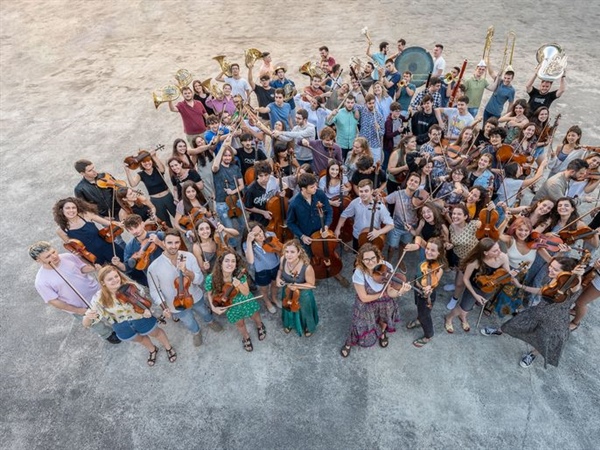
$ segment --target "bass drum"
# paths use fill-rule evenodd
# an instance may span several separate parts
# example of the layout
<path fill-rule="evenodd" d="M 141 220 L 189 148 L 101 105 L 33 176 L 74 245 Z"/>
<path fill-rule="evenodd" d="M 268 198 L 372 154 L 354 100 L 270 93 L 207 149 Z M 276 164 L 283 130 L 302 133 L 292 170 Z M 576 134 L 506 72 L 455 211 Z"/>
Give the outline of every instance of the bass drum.
<path fill-rule="evenodd" d="M 432 56 L 427 50 L 421 47 L 407 47 L 395 61 L 395 66 L 400 74 L 409 71 L 412 73 L 412 83 L 417 87 L 425 84 L 429 75 L 433 71 L 434 63 Z"/>

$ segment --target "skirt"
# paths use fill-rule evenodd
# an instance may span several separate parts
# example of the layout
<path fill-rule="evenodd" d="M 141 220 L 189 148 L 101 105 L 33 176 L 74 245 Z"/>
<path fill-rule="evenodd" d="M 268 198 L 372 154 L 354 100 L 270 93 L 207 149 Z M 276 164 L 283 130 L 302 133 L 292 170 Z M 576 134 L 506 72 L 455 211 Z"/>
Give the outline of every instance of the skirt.
<path fill-rule="evenodd" d="M 292 312 L 282 307 L 282 317 L 283 327 L 296 330 L 298 335 L 302 336 L 305 331 L 312 333 L 315 331 L 319 322 L 318 311 L 313 291 L 308 289 L 305 289 L 300 291 L 300 310 L 297 312 Z M 285 290 L 282 290 L 282 299 L 283 299 Z"/>
<path fill-rule="evenodd" d="M 367 303 L 362 302 L 357 295 L 354 304 L 349 336 L 346 341 L 346 345 L 353 346 L 370 347 L 375 344 L 383 332 L 380 324 L 387 324 L 386 332 L 392 333 L 396 331 L 396 324 L 400 321 L 398 305 L 395 300 L 385 294 L 382 298 L 376 301 Z"/>

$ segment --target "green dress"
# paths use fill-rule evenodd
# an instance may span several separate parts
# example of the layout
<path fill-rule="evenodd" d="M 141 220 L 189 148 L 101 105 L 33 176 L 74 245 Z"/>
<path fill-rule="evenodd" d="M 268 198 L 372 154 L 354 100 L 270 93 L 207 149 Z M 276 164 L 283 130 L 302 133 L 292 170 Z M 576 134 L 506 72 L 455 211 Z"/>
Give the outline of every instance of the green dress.
<path fill-rule="evenodd" d="M 302 289 L 300 292 L 300 310 L 297 312 L 292 312 L 282 307 L 282 319 L 284 328 L 295 329 L 298 335 L 302 336 L 306 330 L 313 334 L 319 322 L 317 306 L 312 289 Z M 282 274 L 282 279 L 287 283 L 296 283 L 301 284 L 306 282 L 305 274 L 307 266 L 304 264 L 296 279 L 285 271 L 285 259 Z M 286 290 L 282 288 L 282 300 L 284 299 Z"/>
<path fill-rule="evenodd" d="M 260 307 L 256 301 L 250 301 L 241 305 L 232 307 L 226 310 L 226 314 L 227 318 L 230 323 L 235 323 L 243 319 L 251 317 L 255 312 L 259 311 Z M 252 298 L 253 296 L 252 292 L 249 292 L 248 295 L 239 294 L 234 297 L 233 302 L 234 305 L 248 299 Z M 205 286 L 206 292 L 210 292 L 213 293 L 212 274 L 209 274 L 205 281 Z M 246 276 L 244 275 L 239 279 L 241 283 L 246 282 Z"/>

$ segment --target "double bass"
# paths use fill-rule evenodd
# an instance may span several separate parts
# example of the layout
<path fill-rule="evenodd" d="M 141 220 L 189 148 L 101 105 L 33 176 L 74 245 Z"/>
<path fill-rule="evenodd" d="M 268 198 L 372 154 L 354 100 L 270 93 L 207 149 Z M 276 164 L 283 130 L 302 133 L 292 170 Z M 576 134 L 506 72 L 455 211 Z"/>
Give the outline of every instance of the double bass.
<path fill-rule="evenodd" d="M 267 201 L 266 208 L 271 214 L 271 219 L 267 225 L 266 230 L 274 233 L 279 241 L 283 243 L 294 238 L 293 234 L 287 226 L 286 222 L 287 212 L 289 203 L 289 199 L 276 193 Z M 284 192 L 282 176 L 283 174 L 278 163 L 276 163 L 275 168 L 278 178 L 280 193 Z"/>
<path fill-rule="evenodd" d="M 329 229 L 324 239 L 322 235 L 322 231 L 325 227 L 325 222 L 323 208 L 323 204 L 317 201 L 317 209 L 321 223 L 321 229 L 315 232 L 310 236 L 313 241 L 311 244 L 311 251 L 313 255 L 311 263 L 315 272 L 316 279 L 325 279 L 339 274 L 344 266 L 336 250 L 337 244 L 337 240 L 334 233 Z"/>

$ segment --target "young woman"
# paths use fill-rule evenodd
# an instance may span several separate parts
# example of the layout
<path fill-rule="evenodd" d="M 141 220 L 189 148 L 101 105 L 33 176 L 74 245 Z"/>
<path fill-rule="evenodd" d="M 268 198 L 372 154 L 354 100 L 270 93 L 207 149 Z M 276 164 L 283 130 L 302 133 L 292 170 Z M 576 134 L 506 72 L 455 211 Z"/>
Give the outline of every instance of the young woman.
<path fill-rule="evenodd" d="M 527 101 L 523 99 L 518 99 L 513 105 L 511 112 L 510 112 L 499 119 L 499 123 L 506 123 L 507 133 L 505 140 L 505 142 L 510 144 L 518 134 L 520 130 L 524 128 L 529 122 L 527 115 L 528 111 L 528 106 Z"/>
<path fill-rule="evenodd" d="M 549 177 L 550 177 L 566 169 L 569 163 L 574 159 L 583 158 L 585 154 L 585 150 L 580 148 L 580 143 L 582 135 L 582 131 L 580 127 L 576 126 L 571 126 L 568 130 L 561 144 L 555 150 L 551 150 L 549 157 L 549 161 L 548 166 L 550 170 Z"/>
<path fill-rule="evenodd" d="M 239 236 L 239 232 L 233 228 L 225 228 L 222 223 L 217 223 L 216 228 L 211 220 L 204 218 L 197 221 L 197 235 L 193 234 L 192 239 L 193 243 L 192 252 L 196 258 L 201 269 L 205 274 L 213 271 L 219 247 L 226 247 L 228 242 L 229 237 L 235 237 Z M 216 242 L 219 238 L 219 243 Z"/>
<path fill-rule="evenodd" d="M 178 203 L 182 198 L 182 184 L 187 181 L 192 181 L 197 184 L 198 188 L 202 190 L 204 186 L 201 178 L 197 171 L 191 166 L 187 166 L 177 157 L 170 157 L 167 163 L 169 170 L 171 181 L 175 189 L 175 199 Z"/>
<path fill-rule="evenodd" d="M 415 289 L 414 295 L 417 308 L 417 319 L 412 321 L 407 324 L 407 329 L 413 329 L 421 326 L 425 335 L 413 341 L 413 345 L 418 348 L 422 347 L 431 341 L 434 335 L 434 330 L 431 312 L 436 299 L 436 290 L 431 286 L 420 287 L 419 290 Z M 443 240 L 438 237 L 433 237 L 428 240 L 425 248 L 424 257 L 418 267 L 416 277 L 426 277 L 426 273 L 423 273 L 422 267 L 433 272 L 431 276 L 440 279 L 443 275 L 444 267 L 447 267 L 447 262 L 444 254 L 445 252 Z M 440 266 L 437 270 L 433 271 L 434 264 Z"/>
<path fill-rule="evenodd" d="M 274 162 L 278 164 L 284 176 L 289 176 L 299 168 L 299 164 L 295 157 L 293 156 L 293 141 L 290 141 L 292 147 L 288 148 L 287 146 L 282 147 L 277 145 L 274 150 Z"/>
<path fill-rule="evenodd" d="M 215 313 L 221 315 L 225 313 L 229 322 L 235 324 L 242 337 L 243 348 L 248 352 L 253 351 L 253 346 L 245 322 L 245 318 L 251 318 L 257 326 L 258 339 L 262 342 L 266 337 L 266 328 L 261 319 L 259 312 L 260 306 L 256 300 L 251 300 L 253 296 L 248 285 L 247 276 L 240 272 L 245 269 L 243 259 L 231 248 L 227 248 L 218 258 L 213 272 L 206 277 L 205 288 L 211 308 Z M 225 283 L 229 283 L 238 291 L 233 299 L 231 307 L 223 307 L 215 306 L 214 299 L 222 294 L 225 289 Z"/>
<path fill-rule="evenodd" d="M 145 185 L 152 203 L 155 207 L 157 217 L 166 222 L 168 226 L 171 226 L 171 216 L 175 216 L 175 204 L 173 196 L 164 178 L 165 168 L 164 164 L 157 158 L 155 150 L 149 152 L 150 156 L 142 160 L 140 163 L 142 170 L 135 173 L 125 165 L 125 170 L 128 181 L 131 187 L 136 188 L 141 181 Z"/>
<path fill-rule="evenodd" d="M 150 352 L 146 363 L 151 367 L 155 365 L 158 351 L 159 350 L 150 338 L 155 337 L 165 348 L 169 362 L 174 363 L 177 358 L 177 354 L 170 343 L 166 334 L 158 325 L 157 320 L 148 308 L 141 313 L 135 311 L 132 305 L 119 299 L 117 293 L 124 284 L 130 282 L 123 274 L 110 265 L 99 270 L 98 278 L 101 288 L 92 300 L 92 308 L 87 310 L 82 323 L 87 329 L 103 318 L 111 324 L 118 338 L 122 341 L 135 341 L 144 346 Z"/>
<path fill-rule="evenodd" d="M 352 189 L 351 185 L 346 175 L 341 173 L 342 165 L 332 158 L 329 162 L 326 174 L 319 179 L 318 188 L 324 191 L 328 198 L 331 206 L 340 206 L 339 198 L 340 192 L 343 186 L 344 195 L 349 195 Z"/>
<path fill-rule="evenodd" d="M 195 181 L 186 181 L 181 186 L 182 196 L 181 200 L 177 203 L 174 225 L 176 229 L 185 234 L 186 229 L 184 229 L 180 223 L 181 219 L 185 216 L 188 216 L 195 208 L 199 209 L 200 213 L 204 215 L 208 213 L 207 206 L 207 202 L 202 192 Z"/>
<path fill-rule="evenodd" d="M 536 125 L 529 123 L 524 129 L 520 131 L 516 137 L 510 144 L 513 148 L 515 155 L 522 155 L 530 157 L 535 158 L 536 149 L 538 148 L 537 141 L 536 131 L 537 131 Z M 530 167 L 534 161 L 532 159 L 532 163 L 527 163 Z"/>
<path fill-rule="evenodd" d="M 415 152 L 417 147 L 417 140 L 416 136 L 408 135 L 402 138 L 397 148 L 391 153 L 387 171 L 387 176 L 388 182 L 387 187 L 388 193 L 394 192 L 403 186 L 404 183 L 398 183 L 398 177 L 406 178 L 409 173 L 409 167 L 406 160 L 406 155 L 411 152 Z"/>
<path fill-rule="evenodd" d="M 543 233 L 549 228 L 551 221 L 551 216 L 555 203 L 549 199 L 541 199 L 528 206 L 522 206 L 509 209 L 510 213 L 514 216 L 518 215 L 529 218 L 529 219 L 533 226 L 535 231 Z"/>
<path fill-rule="evenodd" d="M 204 136 L 197 136 L 192 143 L 192 149 L 189 150 L 189 154 L 195 156 L 197 159 L 196 169 L 202 180 L 204 185 L 202 190 L 206 199 L 214 198 L 214 185 L 212 169 L 212 162 L 214 158 L 213 147 L 206 142 Z"/>
<path fill-rule="evenodd" d="M 583 288 L 583 291 L 576 301 L 574 310 L 575 314 L 569 326 L 570 331 L 575 331 L 579 326 L 582 320 L 587 313 L 589 304 L 600 298 L 600 259 L 597 259 L 593 265 L 592 270 L 596 272 L 595 276 L 589 284 Z"/>
<path fill-rule="evenodd" d="M 344 358 L 349 356 L 352 346 L 371 347 L 378 341 L 382 348 L 387 347 L 389 343 L 387 333 L 393 333 L 399 320 L 399 314 L 398 307 L 394 299 L 402 295 L 410 290 L 410 284 L 404 283 L 398 291 L 391 284 L 384 293 L 385 284 L 377 283 L 373 277 L 373 271 L 379 265 L 386 265 L 391 272 L 394 268 L 384 260 L 380 250 L 372 244 L 365 244 L 359 249 L 356 260 L 356 266 L 353 276 L 353 282 L 356 293 L 349 335 L 340 352 Z"/>
<path fill-rule="evenodd" d="M 434 237 L 438 237 L 444 242 L 449 242 L 449 231 L 442 213 L 438 206 L 433 203 L 425 203 L 417 212 L 419 219 L 419 223 L 415 229 L 411 229 L 411 233 L 415 238 L 415 242 L 419 244 L 422 248 L 425 248 L 427 242 Z"/>
<path fill-rule="evenodd" d="M 536 295 L 540 295 L 543 301 L 538 305 L 527 309 L 521 312 L 502 325 L 499 329 L 491 328 L 482 328 L 481 333 L 487 336 L 498 335 L 506 333 L 533 346 L 533 350 L 524 355 L 519 363 L 522 368 L 529 368 L 540 353 L 544 358 L 544 363 L 558 366 L 562 351 L 569 336 L 569 310 L 579 294 L 581 283 L 581 276 L 585 269 L 581 266 L 577 266 L 576 260 L 566 257 L 559 257 L 553 259 L 548 268 L 548 285 L 555 280 L 561 272 L 570 272 L 578 277 L 578 283 L 566 291 L 566 299 L 562 302 L 555 302 L 553 296 L 545 296 L 543 288 L 537 287 L 525 286 L 515 280 L 515 285 L 529 293 Z"/>
<path fill-rule="evenodd" d="M 206 101 L 208 100 L 209 96 L 209 92 L 206 91 L 199 80 L 194 80 L 192 84 L 194 95 L 194 100 L 200 101 L 203 105 L 208 115 L 214 114 L 213 109 L 206 105 Z"/>
<path fill-rule="evenodd" d="M 474 126 L 467 126 L 461 130 L 458 138 L 452 146 L 452 150 L 456 151 L 463 155 L 472 154 L 474 150 L 475 145 L 473 144 L 474 134 Z M 466 159 L 458 156 L 450 150 L 446 159 L 449 166 L 452 168 L 462 164 Z"/>
<path fill-rule="evenodd" d="M 463 278 L 463 282 L 466 288 L 463 294 L 460 302 L 445 318 L 444 326 L 447 332 L 451 334 L 455 332 L 452 322 L 455 317 L 459 316 L 463 331 L 470 332 L 470 326 L 467 320 L 468 311 L 471 311 L 476 303 L 480 304 L 482 308 L 487 301 L 490 294 L 485 294 L 480 288 L 477 278 L 480 276 L 492 275 L 497 269 L 502 268 L 508 272 L 511 272 L 507 255 L 501 251 L 498 243 L 490 238 L 483 238 L 461 263 L 461 271 L 464 273 Z"/>
<path fill-rule="evenodd" d="M 438 181 L 433 179 L 432 173 L 434 168 L 434 162 L 429 158 L 423 158 L 419 164 L 419 171 L 417 172 L 420 176 L 419 189 L 423 189 L 429 193 L 433 192 Z"/>
<path fill-rule="evenodd" d="M 480 186 L 473 186 L 470 190 L 465 200 L 465 204 L 468 210 L 470 219 L 477 219 L 481 211 L 486 208 L 489 201 L 488 191 L 484 187 Z"/>
<path fill-rule="evenodd" d="M 172 151 L 171 158 L 177 158 L 181 160 L 186 167 L 193 168 L 196 164 L 196 157 L 192 155 L 188 152 L 188 146 L 186 141 L 179 138 L 174 140 L 173 145 Z"/>
<path fill-rule="evenodd" d="M 249 227 L 243 248 L 246 256 L 246 261 L 250 266 L 254 266 L 255 272 L 254 279 L 264 300 L 267 310 L 272 314 L 276 313 L 275 305 L 280 306 L 276 300 L 278 291 L 277 282 L 277 276 L 279 268 L 279 254 L 265 250 L 264 245 L 268 238 L 273 238 L 275 234 L 267 231 L 259 222 L 249 221 Z"/>
<path fill-rule="evenodd" d="M 372 92 L 375 97 L 375 109 L 376 115 L 380 115 L 385 122 L 390 113 L 390 107 L 393 100 L 388 94 L 387 90 L 380 81 L 376 81 L 372 86 Z M 383 136 L 384 130 L 380 131 L 381 136 Z"/>
<path fill-rule="evenodd" d="M 467 184 L 469 187 L 480 186 L 486 189 L 493 189 L 494 185 L 494 175 L 492 171 L 493 158 L 491 154 L 485 153 L 480 156 L 472 165 L 467 168 L 467 172 L 469 173 L 467 180 Z"/>
<path fill-rule="evenodd" d="M 357 170 L 356 165 L 357 161 L 363 156 L 367 156 L 374 157 L 370 149 L 367 139 L 363 137 L 357 137 L 354 141 L 352 149 L 348 154 L 346 160 L 344 164 L 346 168 L 346 172 L 348 179 L 352 179 L 353 174 Z"/>
<path fill-rule="evenodd" d="M 318 311 L 313 292 L 315 285 L 315 274 L 307 254 L 298 240 L 294 239 L 284 243 L 281 261 L 276 281 L 278 286 L 282 288 L 281 298 L 283 303 L 289 295 L 299 291 L 299 301 L 300 309 L 295 313 L 284 305 L 282 309 L 282 319 L 285 334 L 295 330 L 299 336 L 309 337 L 314 333 L 319 322 Z"/>
<path fill-rule="evenodd" d="M 553 132 L 553 128 L 550 124 L 549 119 L 549 108 L 542 106 L 535 110 L 530 120 L 530 122 L 536 126 L 536 148 L 533 156 L 539 166 L 544 158 L 546 160 L 545 147 L 550 143 L 550 138 Z"/>
<path fill-rule="evenodd" d="M 490 131 L 498 126 L 498 119 L 495 117 L 490 117 L 485 123 L 482 131 L 477 134 L 477 138 L 475 140 L 474 148 L 478 148 L 482 146 L 488 145 L 490 142 L 490 134 L 489 136 Z"/>
<path fill-rule="evenodd" d="M 116 192 L 116 198 L 122 209 L 119 212 L 119 220 L 122 221 L 130 214 L 138 214 L 146 224 L 154 223 L 156 215 L 156 208 L 147 198 L 140 194 L 140 192 L 130 188 L 118 188 Z"/>
<path fill-rule="evenodd" d="M 101 238 L 99 234 L 99 230 L 94 223 L 104 226 L 108 226 L 110 221 L 101 217 L 96 214 L 95 206 L 80 199 L 75 197 L 70 197 L 60 200 L 54 205 L 53 210 L 54 219 L 58 227 L 56 233 L 65 244 L 69 239 L 76 239 L 82 242 L 85 246 L 87 250 L 97 257 L 96 264 L 103 265 L 110 262 L 125 272 L 125 267 L 122 262 L 124 249 L 115 243 L 114 247 L 116 255 L 113 254 L 113 249 L 112 245 Z M 113 222 L 113 224 L 121 224 Z"/>
<path fill-rule="evenodd" d="M 469 196 L 469 191 L 467 187 L 464 183 L 465 177 L 465 169 L 459 166 L 451 170 L 449 178 L 446 175 L 446 181 L 443 181 L 436 193 L 436 198 L 444 201 L 445 205 L 449 206 L 458 204 Z"/>

